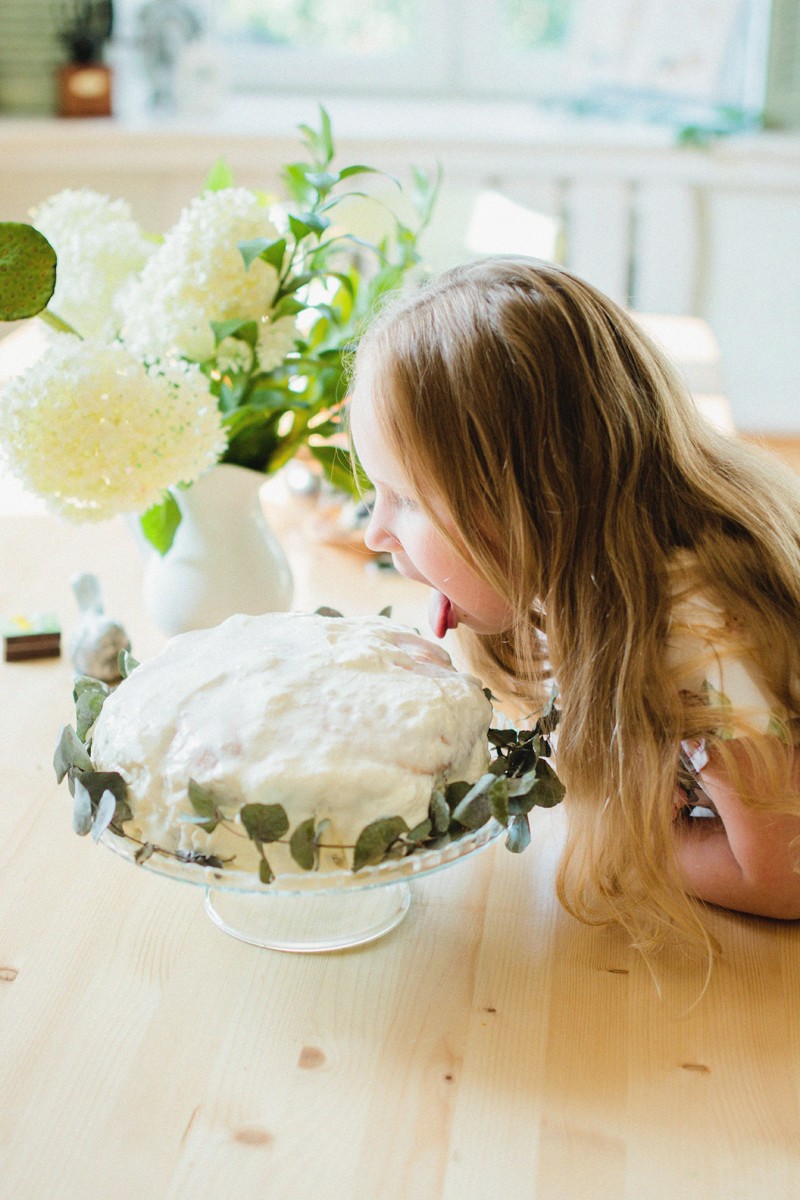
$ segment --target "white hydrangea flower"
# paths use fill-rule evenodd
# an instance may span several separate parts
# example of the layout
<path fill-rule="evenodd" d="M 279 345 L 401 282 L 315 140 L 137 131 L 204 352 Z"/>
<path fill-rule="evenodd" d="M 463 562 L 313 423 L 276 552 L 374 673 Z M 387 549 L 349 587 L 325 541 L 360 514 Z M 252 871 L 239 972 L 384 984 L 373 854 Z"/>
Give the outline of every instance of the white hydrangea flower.
<path fill-rule="evenodd" d="M 148 369 L 119 343 L 80 340 L 70 335 L 60 335 L 43 358 L 10 382 L 0 396 L 0 446 L 11 470 L 58 513 L 79 520 L 104 519 L 123 512 L 141 513 L 161 499 L 165 487 L 193 481 L 216 462 L 227 445 L 217 404 L 199 367 L 177 361 Z"/>
<path fill-rule="evenodd" d="M 132 216 L 130 206 L 124 200 L 114 200 L 89 189 L 67 189 L 51 197 L 31 213 L 32 223 L 53 245 L 58 258 L 56 288 L 48 307 L 85 337 L 114 337 L 122 318 L 116 303 L 120 290 L 142 267 L 153 248 Z"/>
<path fill-rule="evenodd" d="M 260 320 L 270 306 L 278 286 L 278 273 L 273 267 L 257 259 L 246 269 L 237 243 L 262 238 L 275 240 L 280 234 L 271 217 L 271 211 L 255 193 L 238 187 L 205 194 L 191 201 L 126 295 L 126 316 L 121 333 L 124 340 L 134 352 L 151 361 L 160 357 L 179 355 L 198 363 L 211 357 L 215 348 L 210 322 L 233 319 Z"/>
<path fill-rule="evenodd" d="M 223 339 L 217 347 L 215 361 L 217 370 L 221 372 L 235 374 L 249 371 L 253 364 L 253 352 L 248 343 L 231 337 Z"/>
<path fill-rule="evenodd" d="M 264 317 L 259 321 L 258 336 L 256 347 L 259 366 L 262 371 L 271 371 L 280 364 L 294 347 L 297 331 L 296 319 L 290 315 L 271 321 Z"/>

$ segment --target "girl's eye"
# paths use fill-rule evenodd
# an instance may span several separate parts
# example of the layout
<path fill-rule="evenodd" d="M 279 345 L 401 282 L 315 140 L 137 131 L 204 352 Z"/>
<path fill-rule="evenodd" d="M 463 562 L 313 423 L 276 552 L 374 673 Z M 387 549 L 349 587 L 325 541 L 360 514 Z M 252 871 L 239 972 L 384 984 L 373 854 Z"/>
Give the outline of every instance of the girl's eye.
<path fill-rule="evenodd" d="M 419 506 L 416 501 L 409 497 L 403 496 L 395 496 L 395 502 L 401 510 L 414 512 L 419 511 Z"/>

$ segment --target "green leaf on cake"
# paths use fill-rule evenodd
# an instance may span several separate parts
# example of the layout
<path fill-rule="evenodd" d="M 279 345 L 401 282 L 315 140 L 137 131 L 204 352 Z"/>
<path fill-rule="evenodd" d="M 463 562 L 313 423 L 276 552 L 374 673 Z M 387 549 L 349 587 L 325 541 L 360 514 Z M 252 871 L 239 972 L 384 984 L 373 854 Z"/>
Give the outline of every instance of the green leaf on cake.
<path fill-rule="evenodd" d="M 408 843 L 416 847 L 423 845 L 430 839 L 433 829 L 432 821 L 428 818 L 426 819 L 410 830 L 404 840 Z"/>
<path fill-rule="evenodd" d="M 466 781 L 454 781 L 447 784 L 444 793 L 445 798 L 451 813 L 452 814 L 459 804 L 471 789 L 473 785 Z"/>
<path fill-rule="evenodd" d="M 73 727 L 67 724 L 62 730 L 55 752 L 53 762 L 56 775 L 57 783 L 61 783 L 70 770 L 92 771 L 93 767 L 85 747 Z"/>
<path fill-rule="evenodd" d="M 453 819 L 466 828 L 472 830 L 478 829 L 486 823 L 491 815 L 491 808 L 488 794 L 490 789 L 497 781 L 494 775 L 487 772 L 470 788 L 454 809 L 452 815 Z"/>
<path fill-rule="evenodd" d="M 537 766 L 537 778 L 533 788 L 534 804 L 539 807 L 549 808 L 557 805 L 563 800 L 565 793 L 565 787 L 551 766 L 545 760 L 540 760 Z"/>
<path fill-rule="evenodd" d="M 73 815 L 73 831 L 80 836 L 85 836 L 91 831 L 94 817 L 90 794 L 79 779 L 75 781 Z"/>
<path fill-rule="evenodd" d="M 317 836 L 315 829 L 313 817 L 302 822 L 293 832 L 290 839 L 290 851 L 293 859 L 302 870 L 309 871 L 316 867 L 318 859 L 318 851 Z"/>
<path fill-rule="evenodd" d="M 195 780 L 190 778 L 188 785 L 188 794 L 190 802 L 198 816 L 206 819 L 199 827 L 209 834 L 213 832 L 219 822 L 219 816 L 216 799 L 212 793 L 199 784 Z"/>
<path fill-rule="evenodd" d="M 119 652 L 118 659 L 118 668 L 122 679 L 125 679 L 140 665 L 138 660 L 134 658 L 128 650 L 124 649 Z"/>
<path fill-rule="evenodd" d="M 288 832 L 289 822 L 285 809 L 279 804 L 268 805 L 257 803 L 252 803 L 243 806 L 240 812 L 240 819 L 250 839 L 257 843 L 269 843 L 278 841 Z"/>
<path fill-rule="evenodd" d="M 83 835 L 91 832 L 96 841 L 109 826 L 117 834 L 124 835 L 123 822 L 130 819 L 132 814 L 126 798 L 127 786 L 122 776 L 116 772 L 97 772 L 93 770 L 79 770 L 71 768 L 74 795 L 73 826 L 76 833 Z"/>
<path fill-rule="evenodd" d="M 367 825 L 360 834 L 355 844 L 353 859 L 353 870 L 357 871 L 367 866 L 381 862 L 401 834 L 409 832 L 409 828 L 404 818 L 397 817 L 381 818 Z"/>
<path fill-rule="evenodd" d="M 75 681 L 73 695 L 76 711 L 77 736 L 81 741 L 85 741 L 88 733 L 95 722 L 111 689 L 103 682 L 98 679 L 88 676 L 82 676 Z"/>
<path fill-rule="evenodd" d="M 439 789 L 434 789 L 431 796 L 429 807 L 429 813 L 433 828 L 437 834 L 446 834 L 449 828 L 451 816 L 450 808 L 444 795 Z"/>
<path fill-rule="evenodd" d="M 97 842 L 113 821 L 116 813 L 116 799 L 112 791 L 106 789 L 100 796 L 91 830 L 93 840 Z"/>
<path fill-rule="evenodd" d="M 505 843 L 506 847 L 513 853 L 520 853 L 527 848 L 531 840 L 530 828 L 527 816 L 522 814 L 511 817 L 508 827 L 508 832 Z"/>
<path fill-rule="evenodd" d="M 490 813 L 494 818 L 504 826 L 508 824 L 509 816 L 509 781 L 505 776 L 494 780 L 487 793 Z"/>

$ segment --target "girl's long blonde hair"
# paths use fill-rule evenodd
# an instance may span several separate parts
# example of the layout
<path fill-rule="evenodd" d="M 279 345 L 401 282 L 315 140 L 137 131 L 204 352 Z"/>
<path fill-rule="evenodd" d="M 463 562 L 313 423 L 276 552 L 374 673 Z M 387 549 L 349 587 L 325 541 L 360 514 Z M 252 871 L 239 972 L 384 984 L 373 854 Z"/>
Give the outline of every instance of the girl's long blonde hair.
<path fill-rule="evenodd" d="M 672 851 L 671 825 L 679 743 L 688 734 L 713 733 L 714 714 L 687 707 L 664 660 L 671 604 L 671 564 L 681 550 L 690 551 L 698 579 L 747 632 L 747 646 L 775 698 L 789 713 L 800 714 L 800 487 L 787 470 L 708 425 L 663 356 L 624 310 L 563 268 L 512 256 L 478 262 L 453 271 L 386 309 L 367 330 L 355 358 L 356 387 L 369 386 L 379 419 L 418 496 L 444 499 L 474 567 L 508 602 L 515 615 L 513 627 L 498 637 L 468 636 L 471 663 L 498 692 L 513 692 L 519 705 L 536 708 L 544 691 L 543 635 L 560 696 L 558 771 L 567 788 L 569 831 L 556 885 L 562 903 L 583 921 L 621 921 L 641 949 L 652 949 L 678 932 L 709 949 L 702 913 L 681 889 Z"/>

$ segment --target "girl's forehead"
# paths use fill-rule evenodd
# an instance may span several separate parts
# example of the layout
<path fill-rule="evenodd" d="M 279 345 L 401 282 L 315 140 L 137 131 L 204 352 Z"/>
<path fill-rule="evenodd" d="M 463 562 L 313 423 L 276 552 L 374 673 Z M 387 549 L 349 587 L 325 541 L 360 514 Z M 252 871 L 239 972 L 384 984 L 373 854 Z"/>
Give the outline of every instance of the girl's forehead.
<path fill-rule="evenodd" d="M 349 424 L 351 437 L 356 451 L 364 469 L 373 482 L 385 484 L 395 489 L 407 486 L 407 475 L 402 462 L 382 427 L 374 398 L 369 392 L 362 392 L 358 389 L 351 397 L 349 408 Z"/>
<path fill-rule="evenodd" d="M 391 449 L 383 432 L 377 415 L 374 397 L 369 390 L 358 386 L 351 395 L 348 407 L 348 414 L 350 433 L 360 454 L 368 452 L 372 457 L 392 457 Z"/>

